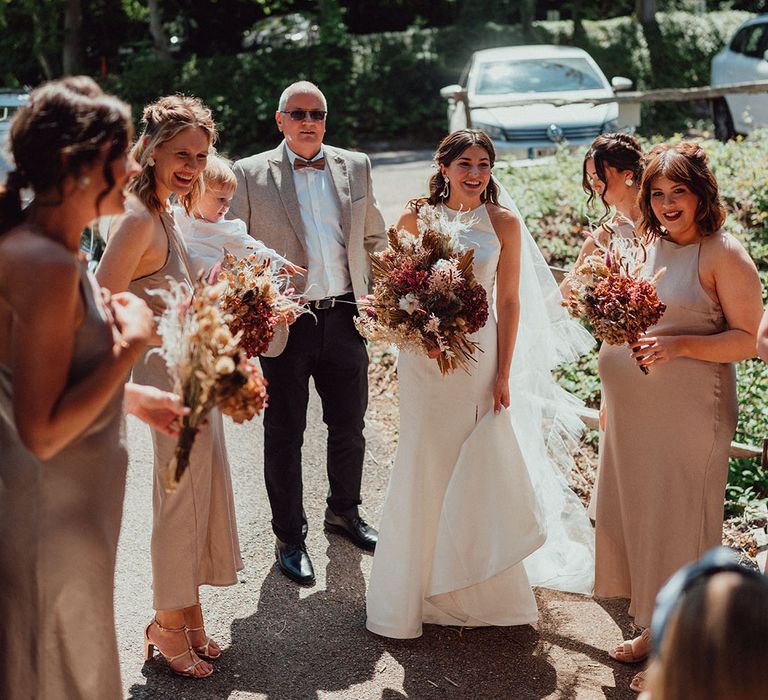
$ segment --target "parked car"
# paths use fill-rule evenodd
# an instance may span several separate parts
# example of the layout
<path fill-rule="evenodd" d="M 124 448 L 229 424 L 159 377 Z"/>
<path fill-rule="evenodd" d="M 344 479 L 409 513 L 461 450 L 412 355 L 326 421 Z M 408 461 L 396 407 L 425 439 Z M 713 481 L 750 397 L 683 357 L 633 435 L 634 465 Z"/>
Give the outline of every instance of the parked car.
<path fill-rule="evenodd" d="M 28 101 L 28 94 L 17 90 L 10 90 L 0 89 L 0 182 L 5 180 L 5 174 L 11 170 L 11 165 L 8 161 L 7 145 L 6 145 L 12 117 L 16 110 Z"/>
<path fill-rule="evenodd" d="M 748 81 L 768 80 L 768 13 L 747 21 L 738 28 L 726 46 L 711 60 L 711 86 Z M 712 113 L 716 136 L 722 140 L 727 140 L 738 133 L 746 134 L 754 129 L 768 126 L 768 93 L 749 94 L 743 93 L 726 96 L 712 100 Z"/>
<path fill-rule="evenodd" d="M 527 103 L 533 98 L 553 101 L 613 97 L 616 91 L 630 89 L 633 83 L 627 78 L 615 77 L 609 82 L 597 64 L 588 53 L 579 48 L 553 45 L 528 45 L 481 50 L 473 54 L 458 84 L 444 87 L 440 94 L 449 101 L 448 113 L 449 131 L 467 127 L 466 106 L 460 98 L 464 90 L 471 108 L 471 125 L 488 133 L 498 151 L 512 155 L 533 157 L 554 151 L 560 142 L 576 146 L 589 144 L 598 134 L 617 129 L 618 105 L 614 102 L 594 105 L 589 103 L 571 104 Z"/>

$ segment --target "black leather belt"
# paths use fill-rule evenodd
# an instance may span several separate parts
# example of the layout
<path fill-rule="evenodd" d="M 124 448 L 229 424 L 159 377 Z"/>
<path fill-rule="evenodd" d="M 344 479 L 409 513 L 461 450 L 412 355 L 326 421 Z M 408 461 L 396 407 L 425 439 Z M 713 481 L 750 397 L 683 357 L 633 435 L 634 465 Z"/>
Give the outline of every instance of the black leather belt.
<path fill-rule="evenodd" d="M 310 308 L 316 310 L 326 310 L 334 308 L 338 302 L 343 302 L 354 301 L 354 294 L 350 292 L 339 296 L 323 298 L 323 299 L 309 301 Z"/>

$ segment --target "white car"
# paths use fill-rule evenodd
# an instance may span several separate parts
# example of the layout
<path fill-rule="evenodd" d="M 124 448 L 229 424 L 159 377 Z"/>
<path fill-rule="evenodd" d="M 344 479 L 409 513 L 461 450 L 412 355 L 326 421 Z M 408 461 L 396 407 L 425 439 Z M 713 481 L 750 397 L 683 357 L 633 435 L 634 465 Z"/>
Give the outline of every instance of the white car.
<path fill-rule="evenodd" d="M 711 85 L 716 86 L 725 84 L 749 81 L 768 80 L 768 15 L 762 15 L 746 22 L 739 27 L 727 45 L 711 61 Z M 730 95 L 712 100 L 713 118 L 716 136 L 722 140 L 726 140 L 738 133 L 746 134 L 754 129 L 768 126 L 768 93 Z"/>
<path fill-rule="evenodd" d="M 625 77 L 614 77 L 610 83 L 590 55 L 579 48 L 553 45 L 528 45 L 481 50 L 473 54 L 461 78 L 461 84 L 446 86 L 440 94 L 449 101 L 448 115 L 450 131 L 467 127 L 466 105 L 459 97 L 465 89 L 471 110 L 471 123 L 473 128 L 481 129 L 490 136 L 497 150 L 508 154 L 531 157 L 552 152 L 561 141 L 571 145 L 588 145 L 599 134 L 617 129 L 618 105 L 614 102 L 595 105 L 588 103 L 557 105 L 548 103 L 526 104 L 533 98 L 539 100 L 562 100 L 611 98 L 616 91 L 630 89 L 633 83 Z"/>
<path fill-rule="evenodd" d="M 0 89 L 0 182 L 4 182 L 6 173 L 10 171 L 11 165 L 6 158 L 10 156 L 7 152 L 7 140 L 12 118 L 18 108 L 23 105 L 28 101 L 28 94 L 17 90 L 12 90 Z"/>

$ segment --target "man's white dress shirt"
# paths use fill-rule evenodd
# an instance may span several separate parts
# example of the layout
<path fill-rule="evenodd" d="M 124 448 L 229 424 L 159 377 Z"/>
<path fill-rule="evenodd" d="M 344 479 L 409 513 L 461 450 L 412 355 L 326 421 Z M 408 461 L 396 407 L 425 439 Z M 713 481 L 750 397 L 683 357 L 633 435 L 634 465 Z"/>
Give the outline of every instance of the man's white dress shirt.
<path fill-rule="evenodd" d="M 345 240 L 341 229 L 339 204 L 327 163 L 324 170 L 308 167 L 292 171 L 304 229 L 308 263 L 307 281 L 305 297 L 309 300 L 314 300 L 341 295 L 352 291 Z M 287 154 L 292 168 L 297 157 L 286 145 Z M 324 157 L 323 148 L 310 160 L 314 161 Z"/>

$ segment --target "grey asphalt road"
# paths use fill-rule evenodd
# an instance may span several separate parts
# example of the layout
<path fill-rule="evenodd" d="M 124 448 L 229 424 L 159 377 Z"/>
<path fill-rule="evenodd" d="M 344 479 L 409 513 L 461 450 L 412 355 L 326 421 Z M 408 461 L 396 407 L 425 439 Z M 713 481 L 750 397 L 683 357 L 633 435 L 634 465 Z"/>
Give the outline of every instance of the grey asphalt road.
<path fill-rule="evenodd" d="M 225 649 L 212 677 L 196 681 L 171 675 L 163 661 L 142 662 L 143 629 L 152 616 L 149 544 L 151 529 L 151 445 L 148 428 L 129 418 L 128 435 L 131 457 L 116 579 L 116 612 L 125 697 L 143 700 L 156 699 L 256 698 L 274 700 L 352 700 L 441 699 L 524 700 L 564 698 L 624 700 L 635 696 L 626 688 L 635 669 L 610 661 L 604 651 L 630 632 L 623 602 L 599 603 L 585 597 L 542 590 L 536 591 L 541 612 L 540 627 L 493 628 L 465 630 L 427 626 L 421 639 L 398 641 L 378 637 L 365 631 L 365 589 L 373 558 L 343 540 L 321 530 L 327 485 L 325 470 L 325 433 L 318 402 L 313 397 L 304 444 L 305 506 L 310 526 L 307 543 L 318 577 L 312 588 L 299 588 L 281 575 L 275 565 L 269 508 L 262 475 L 262 428 L 259 420 L 240 426 L 227 421 L 226 428 L 244 567 L 239 583 L 228 588 L 203 588 L 202 599 L 208 631 Z M 390 396 L 372 396 L 367 421 L 368 449 L 363 483 L 366 513 L 373 524 L 379 520 L 397 438 L 390 419 Z M 406 200 L 425 191 L 430 169 L 429 152 L 380 154 L 374 157 L 374 183 L 387 223 L 395 222 Z"/>

